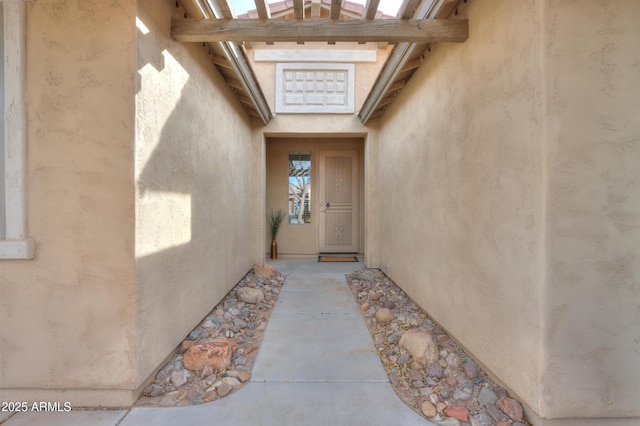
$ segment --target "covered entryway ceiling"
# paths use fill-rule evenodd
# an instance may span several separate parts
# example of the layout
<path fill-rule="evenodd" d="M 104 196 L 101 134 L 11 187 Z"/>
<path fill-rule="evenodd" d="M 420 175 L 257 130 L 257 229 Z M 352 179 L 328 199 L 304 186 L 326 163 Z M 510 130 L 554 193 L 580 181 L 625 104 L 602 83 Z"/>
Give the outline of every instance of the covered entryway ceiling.
<path fill-rule="evenodd" d="M 468 37 L 468 20 L 455 18 L 458 4 L 467 0 L 404 0 L 395 18 L 378 13 L 379 0 L 367 0 L 365 6 L 345 0 L 286 0 L 268 5 L 267 0 L 255 0 L 256 10 L 239 17 L 234 13 L 229 0 L 180 0 L 187 12 L 184 17 L 172 20 L 172 37 L 176 40 L 186 42 L 201 42 L 209 46 L 213 61 L 249 115 L 259 118 L 266 124 L 271 120 L 272 114 L 247 58 L 243 43 L 260 41 L 270 43 L 294 41 L 300 43 L 316 41 L 325 41 L 330 44 L 343 41 L 358 42 L 381 42 L 394 44 L 393 50 L 381 70 L 358 115 L 363 124 L 382 115 L 426 58 L 431 43 L 444 42 L 464 42 Z"/>

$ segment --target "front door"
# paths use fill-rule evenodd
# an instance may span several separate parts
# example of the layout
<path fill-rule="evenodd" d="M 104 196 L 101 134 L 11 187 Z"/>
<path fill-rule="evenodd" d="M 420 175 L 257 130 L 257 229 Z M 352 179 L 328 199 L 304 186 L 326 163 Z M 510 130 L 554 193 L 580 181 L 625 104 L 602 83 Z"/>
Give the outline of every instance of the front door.
<path fill-rule="evenodd" d="M 319 151 L 319 178 L 318 197 L 320 213 L 319 222 L 319 253 L 357 253 L 359 248 L 359 172 L 358 168 L 359 162 L 359 156 L 357 151 Z"/>

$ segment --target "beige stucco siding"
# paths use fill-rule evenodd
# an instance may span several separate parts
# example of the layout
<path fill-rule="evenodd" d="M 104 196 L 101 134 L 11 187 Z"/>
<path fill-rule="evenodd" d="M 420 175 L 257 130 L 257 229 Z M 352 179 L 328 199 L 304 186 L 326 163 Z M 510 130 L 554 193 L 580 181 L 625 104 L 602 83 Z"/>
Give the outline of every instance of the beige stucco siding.
<path fill-rule="evenodd" d="M 0 277 L 0 400 L 56 400 L 55 389 L 70 389 L 66 396 L 75 403 L 79 401 L 72 389 L 91 388 L 129 388 L 135 385 L 134 286 L 133 263 L 134 193 L 131 178 L 133 171 L 134 104 L 132 94 L 135 89 L 135 6 L 129 1 L 63 1 L 35 0 L 27 3 L 27 59 L 28 231 L 38 245 L 32 261 L 2 261 Z M 103 394 L 104 404 L 115 402 Z"/>
<path fill-rule="evenodd" d="M 546 61 L 548 165 L 548 242 L 549 264 L 546 315 L 544 395 L 544 412 L 551 416 L 584 417 L 595 416 L 640 417 L 640 283 L 640 96 L 640 51 L 637 44 L 640 39 L 640 4 L 633 0 L 610 2 L 586 1 L 576 3 L 546 1 Z"/>
<path fill-rule="evenodd" d="M 640 414 L 637 396 L 640 366 L 638 338 L 638 248 L 640 211 L 637 136 L 640 131 L 639 102 L 634 89 L 640 82 L 639 56 L 631 54 L 639 35 L 640 5 L 631 1 L 612 4 L 594 1 L 470 2 L 462 12 L 470 18 L 470 38 L 462 45 L 437 46 L 380 125 L 381 263 L 386 271 L 527 405 L 534 424 L 555 425 L 585 424 L 584 417 L 603 417 L 594 424 L 633 424 Z"/>
<path fill-rule="evenodd" d="M 538 407 L 541 346 L 541 274 L 544 260 L 542 232 L 542 178 L 540 64 L 540 27 L 538 10 L 532 2 L 493 1 L 489 2 L 470 2 L 461 12 L 469 18 L 470 36 L 466 43 L 436 46 L 380 123 L 380 211 L 381 265 L 385 271 L 478 359 L 531 406 Z"/>
<path fill-rule="evenodd" d="M 170 37 L 170 15 L 184 13 L 172 1 L 138 0 L 138 17 L 149 32 L 138 31 L 138 86 L 136 92 L 136 147 L 135 154 L 136 220 L 136 278 L 138 355 L 139 361 L 138 380 L 144 380 L 191 330 L 251 267 L 250 243 L 251 185 L 251 132 L 247 115 L 211 62 L 211 57 L 201 43 L 187 44 L 173 42 Z"/>
<path fill-rule="evenodd" d="M 312 171 L 311 176 L 312 211 L 311 224 L 290 224 L 286 217 L 277 235 L 278 249 L 279 254 L 310 255 L 318 253 L 318 226 L 323 217 L 318 205 L 320 196 L 317 192 L 319 183 L 319 155 L 321 151 L 357 151 L 360 156 L 358 160 L 360 173 L 358 187 L 362 188 L 363 176 L 362 152 L 364 147 L 363 138 L 351 138 L 337 137 L 333 138 L 268 138 L 266 145 L 266 213 L 280 209 L 286 214 L 288 210 L 288 170 L 289 152 L 311 152 Z M 359 214 L 357 220 L 360 238 L 358 251 L 362 251 L 364 246 L 363 235 L 363 215 Z M 271 232 L 267 223 L 264 252 L 269 254 L 271 245 Z M 363 204 L 363 190 L 356 197 L 357 203 Z"/>

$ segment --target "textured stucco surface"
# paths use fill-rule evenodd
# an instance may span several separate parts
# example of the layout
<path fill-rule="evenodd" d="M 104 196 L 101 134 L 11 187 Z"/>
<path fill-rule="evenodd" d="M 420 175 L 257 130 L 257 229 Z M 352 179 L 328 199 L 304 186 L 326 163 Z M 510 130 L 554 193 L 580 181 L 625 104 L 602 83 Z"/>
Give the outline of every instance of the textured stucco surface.
<path fill-rule="evenodd" d="M 149 33 L 138 32 L 138 83 L 136 99 L 136 283 L 138 315 L 136 329 L 139 340 L 139 380 L 144 380 L 191 330 L 251 267 L 251 131 L 248 117 L 231 91 L 211 63 L 211 58 L 201 44 L 178 44 L 170 38 L 170 17 L 172 13 L 182 13 L 172 1 L 138 0 L 138 17 Z"/>
<path fill-rule="evenodd" d="M 267 170 L 265 166 L 266 142 L 267 138 L 289 138 L 293 141 L 311 138 L 333 138 L 337 140 L 356 137 L 365 139 L 364 159 L 363 194 L 364 199 L 363 226 L 366 231 L 363 240 L 362 245 L 365 255 L 365 262 L 368 266 L 377 267 L 378 237 L 373 225 L 377 219 L 377 206 L 370 205 L 372 191 L 376 190 L 377 163 L 369 161 L 377 156 L 376 136 L 377 130 L 376 125 L 363 126 L 356 115 L 360 109 L 389 53 L 390 49 L 377 49 L 377 43 L 358 44 L 354 43 L 340 43 L 336 48 L 342 50 L 374 50 L 376 54 L 376 63 L 355 63 L 355 104 L 356 114 L 296 114 L 279 113 L 266 126 L 253 129 L 253 144 L 256 164 L 254 164 L 254 190 L 253 205 L 261 214 L 252 217 L 252 228 L 254 237 L 252 245 L 252 255 L 255 261 L 263 261 L 265 249 L 270 243 L 266 221 L 262 212 L 266 202 Z M 249 48 L 248 55 L 267 101 L 271 109 L 275 111 L 276 62 L 253 62 L 253 51 Z M 258 42 L 254 47 L 262 49 L 284 49 L 297 47 L 296 43 L 279 43 L 273 47 Z M 313 242 L 298 250 L 297 254 L 315 253 L 316 242 L 314 235 Z M 326 43 L 305 43 L 303 49 L 331 49 Z"/>
<path fill-rule="evenodd" d="M 136 382 L 133 367 L 135 362 L 133 269 L 133 164 L 134 106 L 135 8 L 130 1 L 33 0 L 27 3 L 27 65 L 28 215 L 29 233 L 37 240 L 37 252 L 33 261 L 2 261 L 0 279 L 0 400 L 9 401 L 26 395 L 15 388 L 30 388 L 29 399 L 54 400 L 56 389 L 103 388 L 132 388 Z M 105 395 L 96 404 L 122 401 L 123 395 Z"/>
<path fill-rule="evenodd" d="M 318 250 L 318 221 L 323 220 L 323 215 L 319 211 L 319 202 L 317 190 L 319 183 L 319 155 L 322 150 L 339 151 L 358 151 L 361 157 L 358 161 L 362 162 L 362 153 L 364 146 L 362 138 L 335 138 L 326 139 L 316 138 L 267 138 L 266 153 L 266 213 L 280 209 L 286 214 L 288 206 L 288 155 L 290 151 L 307 151 L 311 153 L 312 163 L 311 188 L 312 200 L 312 221 L 308 224 L 289 224 L 286 217 L 277 235 L 279 254 L 316 254 Z M 264 252 L 270 254 L 271 238 L 270 228 L 267 224 L 266 230 Z M 358 221 L 360 237 L 359 245 L 361 251 L 363 246 L 363 215 L 359 214 Z M 360 177 L 359 188 L 363 178 L 362 173 L 363 167 L 360 163 Z M 357 202 L 363 203 L 361 194 Z"/>
<path fill-rule="evenodd" d="M 540 311 L 540 271 L 542 266 L 541 167 L 539 88 L 539 27 L 532 2 L 472 2 L 463 13 L 468 13 L 471 37 L 463 44 L 437 46 L 381 122 L 380 146 L 381 264 L 384 270 L 482 362 L 531 405 L 537 407 L 541 334 Z"/>
<path fill-rule="evenodd" d="M 638 135 L 640 128 L 637 95 L 631 88 L 639 85 L 640 59 L 632 46 L 638 38 L 639 5 L 634 2 L 561 1 L 503 2 L 469 2 L 462 12 L 470 20 L 470 37 L 464 44 L 437 46 L 380 124 L 380 207 L 381 265 L 401 286 L 528 406 L 536 424 L 633 424 L 639 420 L 637 390 L 640 383 L 638 252 Z"/>
<path fill-rule="evenodd" d="M 544 413 L 551 417 L 635 417 L 635 424 L 640 424 L 640 180 L 640 49 L 640 2 L 629 0 L 610 2 L 588 1 L 574 2 L 548 0 L 546 5 L 547 61 L 546 83 L 547 88 L 548 190 L 547 205 L 549 270 L 546 301 L 545 372 L 543 379 Z"/>

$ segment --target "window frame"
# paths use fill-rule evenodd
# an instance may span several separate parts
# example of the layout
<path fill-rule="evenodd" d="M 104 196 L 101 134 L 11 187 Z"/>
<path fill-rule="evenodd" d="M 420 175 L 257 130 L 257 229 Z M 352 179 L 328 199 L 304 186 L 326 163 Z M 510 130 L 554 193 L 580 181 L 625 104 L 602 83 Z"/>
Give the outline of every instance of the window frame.
<path fill-rule="evenodd" d="M 298 222 L 298 220 L 293 221 L 290 204 L 287 209 L 287 214 L 288 224 L 296 226 L 303 225 L 311 225 L 313 217 L 311 191 L 313 168 L 312 159 L 313 155 L 311 151 L 288 151 L 288 163 L 290 164 L 292 160 L 292 157 L 297 157 L 308 156 L 308 160 L 304 160 L 298 159 L 298 161 L 308 161 L 309 165 L 309 174 L 308 179 L 309 191 L 305 196 L 305 192 L 302 193 L 303 197 L 300 207 L 303 211 L 302 217 L 304 218 L 302 222 Z M 288 177 L 288 184 L 287 188 L 289 197 L 291 193 L 291 178 L 292 178 L 290 169 L 289 168 Z M 304 214 L 305 206 L 307 206 L 308 216 Z M 289 198 L 289 204 L 291 201 Z"/>
<path fill-rule="evenodd" d="M 27 155 L 26 144 L 25 68 L 26 60 L 25 50 L 26 42 L 26 11 L 25 0 L 1 0 L 0 5 L 3 9 L 4 71 L 4 108 L 3 112 L 4 126 L 4 151 L 3 156 L 5 171 L 4 179 L 5 195 L 4 205 L 5 217 L 5 234 L 0 236 L 0 259 L 32 259 L 34 255 L 34 240 L 27 237 L 26 202 L 26 159 Z"/>

